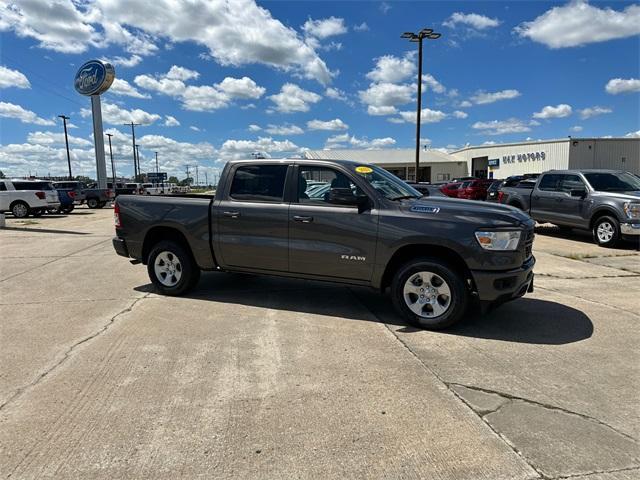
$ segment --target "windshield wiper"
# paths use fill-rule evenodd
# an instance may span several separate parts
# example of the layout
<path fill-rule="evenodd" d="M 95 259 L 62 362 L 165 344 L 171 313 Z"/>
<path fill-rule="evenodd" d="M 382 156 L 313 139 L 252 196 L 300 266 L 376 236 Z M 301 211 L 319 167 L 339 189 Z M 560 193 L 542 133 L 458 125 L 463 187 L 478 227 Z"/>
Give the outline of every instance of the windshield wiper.
<path fill-rule="evenodd" d="M 409 199 L 415 198 L 416 199 L 418 198 L 422 198 L 422 196 L 418 197 L 413 195 L 405 195 L 403 196 L 391 197 L 390 200 L 394 201 L 398 200 Z"/>

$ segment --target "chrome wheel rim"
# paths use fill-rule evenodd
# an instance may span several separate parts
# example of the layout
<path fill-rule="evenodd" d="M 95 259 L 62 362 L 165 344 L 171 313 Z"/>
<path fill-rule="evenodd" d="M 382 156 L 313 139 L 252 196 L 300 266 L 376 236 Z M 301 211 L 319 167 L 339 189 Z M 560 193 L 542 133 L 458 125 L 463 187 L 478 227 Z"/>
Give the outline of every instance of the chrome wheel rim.
<path fill-rule="evenodd" d="M 13 207 L 13 212 L 14 216 L 19 217 L 24 217 L 27 215 L 28 211 L 27 207 L 23 204 L 18 204 Z"/>
<path fill-rule="evenodd" d="M 403 290 L 403 298 L 408 308 L 416 315 L 422 318 L 429 319 L 435 319 L 445 314 L 449 309 L 451 305 L 451 289 L 445 280 L 439 275 L 433 272 L 427 271 L 422 271 L 413 274 L 406 280 Z"/>
<path fill-rule="evenodd" d="M 614 235 L 614 231 L 613 227 L 610 222 L 605 221 L 599 224 L 597 228 L 597 236 L 600 241 L 604 243 L 608 242 L 612 239 Z"/>
<path fill-rule="evenodd" d="M 173 253 L 169 251 L 164 251 L 157 255 L 154 264 L 154 270 L 156 277 L 161 284 L 168 287 L 173 287 L 180 281 L 182 274 L 182 266 L 177 256 Z"/>

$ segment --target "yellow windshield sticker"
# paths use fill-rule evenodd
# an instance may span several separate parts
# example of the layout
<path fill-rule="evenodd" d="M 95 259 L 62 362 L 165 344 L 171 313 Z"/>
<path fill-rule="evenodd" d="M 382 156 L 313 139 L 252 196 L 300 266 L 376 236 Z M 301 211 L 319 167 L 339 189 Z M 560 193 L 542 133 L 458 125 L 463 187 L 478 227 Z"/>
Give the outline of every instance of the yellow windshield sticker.
<path fill-rule="evenodd" d="M 373 172 L 373 169 L 369 167 L 365 166 L 359 166 L 355 168 L 355 170 L 356 172 L 362 174 L 368 174 Z"/>

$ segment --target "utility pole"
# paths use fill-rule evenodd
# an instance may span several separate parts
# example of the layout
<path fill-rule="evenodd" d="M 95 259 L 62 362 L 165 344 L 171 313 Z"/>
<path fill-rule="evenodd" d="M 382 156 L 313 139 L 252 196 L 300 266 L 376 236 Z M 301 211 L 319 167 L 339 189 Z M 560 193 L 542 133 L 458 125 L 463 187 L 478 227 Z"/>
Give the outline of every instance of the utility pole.
<path fill-rule="evenodd" d="M 116 185 L 116 180 L 115 167 L 113 158 L 112 147 L 111 136 L 112 138 L 113 134 L 107 133 L 106 136 L 108 137 L 109 149 L 111 163 L 112 175 L 112 186 L 115 193 Z"/>
<path fill-rule="evenodd" d="M 208 185 L 208 173 L 209 172 L 205 171 L 205 183 L 208 188 L 209 183 Z"/>
<path fill-rule="evenodd" d="M 187 186 L 191 185 L 190 184 L 189 178 L 189 165 L 186 165 L 186 178 Z"/>
<path fill-rule="evenodd" d="M 158 157 L 158 152 L 156 150 L 155 154 L 156 168 L 156 174 L 159 175 Z"/>
<path fill-rule="evenodd" d="M 142 124 L 135 124 L 133 121 L 127 124 L 123 124 L 131 127 L 132 135 L 133 156 L 134 170 L 134 183 L 136 180 L 137 175 L 138 177 L 138 166 L 137 155 L 135 139 L 135 128 L 133 127 L 138 126 Z"/>
<path fill-rule="evenodd" d="M 70 117 L 63 115 L 58 115 L 59 118 L 62 118 L 63 122 L 65 139 L 68 164 L 69 180 L 72 180 L 71 164 L 70 159 L 70 155 L 68 139 L 66 120 L 70 120 Z"/>
<path fill-rule="evenodd" d="M 142 174 L 140 164 L 139 145 L 137 144 L 135 144 L 136 155 L 137 159 L 137 166 L 138 176 L 141 176 Z"/>
<path fill-rule="evenodd" d="M 195 166 L 196 172 L 196 186 L 199 186 L 198 168 L 198 165 Z"/>
<path fill-rule="evenodd" d="M 417 91 L 417 107 L 416 136 L 415 159 L 416 164 L 415 169 L 415 182 L 419 182 L 419 167 L 420 145 L 421 117 L 422 95 L 422 81 L 423 47 L 423 39 L 437 40 L 442 34 L 433 32 L 433 29 L 425 28 L 416 33 L 410 32 L 406 32 L 401 35 L 401 38 L 407 39 L 411 42 L 418 42 L 418 68 Z"/>

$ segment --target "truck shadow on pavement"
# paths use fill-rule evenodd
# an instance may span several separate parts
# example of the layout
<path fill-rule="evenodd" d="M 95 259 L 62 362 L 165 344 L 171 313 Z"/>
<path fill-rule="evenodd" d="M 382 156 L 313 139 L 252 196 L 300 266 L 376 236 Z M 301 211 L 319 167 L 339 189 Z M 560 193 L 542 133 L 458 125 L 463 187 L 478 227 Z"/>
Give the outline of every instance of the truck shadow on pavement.
<path fill-rule="evenodd" d="M 535 228 L 536 235 L 555 238 L 565 239 L 585 243 L 592 244 L 595 248 L 596 244 L 593 239 L 592 233 L 589 231 L 578 229 L 563 230 L 553 225 L 548 225 L 537 225 Z M 619 244 L 615 246 L 615 249 L 624 250 L 640 250 L 640 243 L 632 240 L 620 241 Z M 603 255 L 606 255 L 608 251 L 613 249 L 601 246 Z"/>
<path fill-rule="evenodd" d="M 184 297 L 191 299 L 294 312 L 385 324 L 402 327 L 394 330 L 403 333 L 453 335 L 510 342 L 549 345 L 559 345 L 581 341 L 592 336 L 594 329 L 593 324 L 587 315 L 578 310 L 556 302 L 527 298 L 519 299 L 504 305 L 484 315 L 471 314 L 451 328 L 435 332 L 426 331 L 409 326 L 396 313 L 388 296 L 368 288 L 337 285 L 329 283 L 282 278 L 228 273 L 206 272 L 202 276 L 197 287 Z M 151 283 L 134 288 L 141 292 L 153 292 L 155 287 Z"/>

